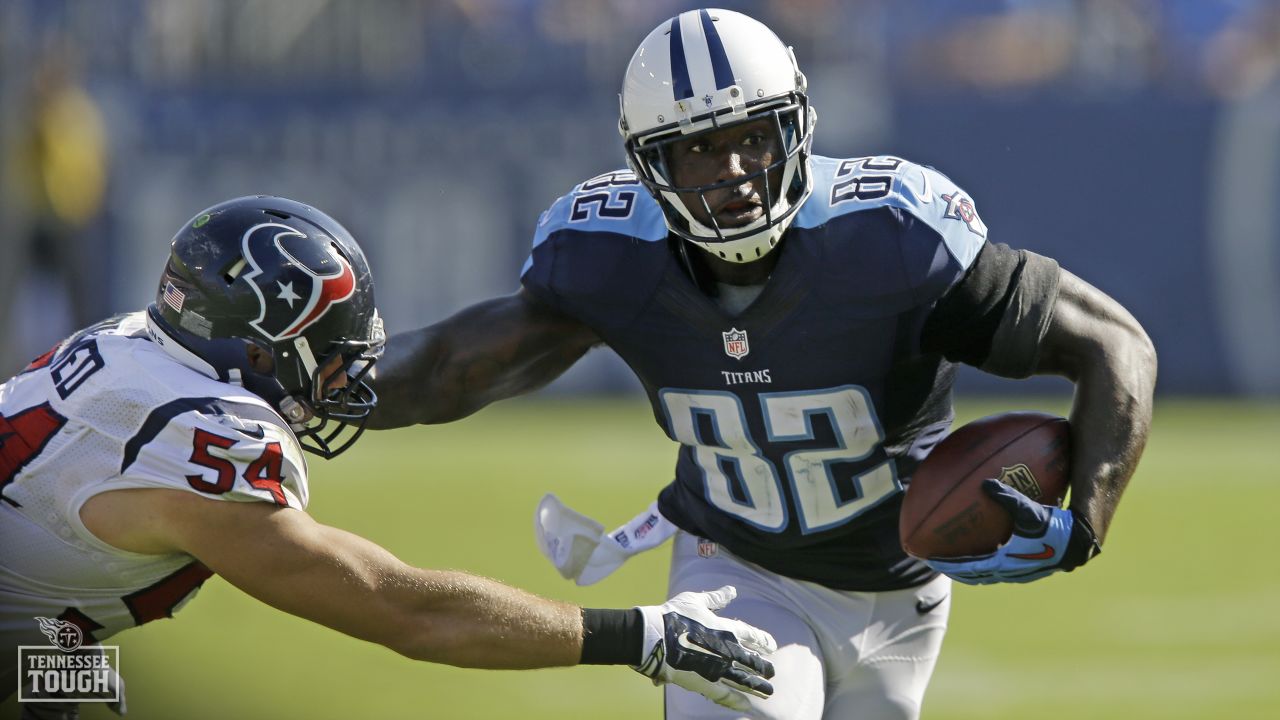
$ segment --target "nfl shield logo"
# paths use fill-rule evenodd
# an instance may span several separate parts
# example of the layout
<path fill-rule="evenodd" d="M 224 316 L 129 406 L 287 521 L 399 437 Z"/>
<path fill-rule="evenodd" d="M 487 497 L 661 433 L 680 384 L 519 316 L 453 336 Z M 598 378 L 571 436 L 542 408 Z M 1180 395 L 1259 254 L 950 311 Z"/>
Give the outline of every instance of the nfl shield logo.
<path fill-rule="evenodd" d="M 1041 489 L 1032 471 L 1024 464 L 1019 463 L 1011 467 L 1002 467 L 998 480 L 1034 500 L 1038 500 L 1042 493 Z"/>
<path fill-rule="evenodd" d="M 705 538 L 698 538 L 697 553 L 701 558 L 708 559 L 715 557 L 718 553 L 718 543 Z"/>
<path fill-rule="evenodd" d="M 734 328 L 727 332 L 723 332 L 724 348 L 727 355 L 735 359 L 739 359 L 747 355 L 749 351 L 748 340 L 746 331 L 740 331 Z"/>

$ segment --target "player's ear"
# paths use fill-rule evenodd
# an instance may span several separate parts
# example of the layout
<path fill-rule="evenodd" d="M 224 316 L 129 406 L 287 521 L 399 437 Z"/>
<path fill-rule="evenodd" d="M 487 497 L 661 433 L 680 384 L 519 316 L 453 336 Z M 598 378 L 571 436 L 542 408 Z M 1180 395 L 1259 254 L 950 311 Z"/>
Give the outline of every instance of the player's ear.
<path fill-rule="evenodd" d="M 271 353 L 255 344 L 247 341 L 246 346 L 246 352 L 250 365 L 254 371 L 263 374 L 270 374 L 274 369 L 274 361 Z"/>

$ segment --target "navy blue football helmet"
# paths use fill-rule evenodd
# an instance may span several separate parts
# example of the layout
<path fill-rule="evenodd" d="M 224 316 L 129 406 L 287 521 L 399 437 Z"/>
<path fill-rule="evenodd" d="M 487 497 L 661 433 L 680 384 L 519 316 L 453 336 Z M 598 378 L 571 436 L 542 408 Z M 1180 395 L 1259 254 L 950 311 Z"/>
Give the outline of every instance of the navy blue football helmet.
<path fill-rule="evenodd" d="M 341 453 L 358 439 L 378 397 L 365 381 L 383 347 L 386 337 L 375 305 L 372 278 L 363 252 L 344 226 L 318 210 L 291 200 L 266 195 L 236 198 L 204 210 L 186 224 L 173 238 L 169 260 L 160 280 L 156 301 L 147 309 L 151 325 L 180 345 L 168 351 L 190 353 L 205 371 L 223 381 L 241 385 L 270 402 L 290 424 L 304 449 L 327 458 Z M 251 343 L 271 355 L 273 367 L 267 374 L 254 369 L 250 362 L 246 345 Z M 334 381 L 345 373 L 346 385 Z"/>

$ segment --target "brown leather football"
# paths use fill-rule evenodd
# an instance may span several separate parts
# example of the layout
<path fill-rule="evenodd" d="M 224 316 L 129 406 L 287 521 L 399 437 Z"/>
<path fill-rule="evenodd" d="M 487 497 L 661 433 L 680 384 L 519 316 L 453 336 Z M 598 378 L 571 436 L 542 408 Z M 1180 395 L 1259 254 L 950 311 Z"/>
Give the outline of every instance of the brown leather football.
<path fill-rule="evenodd" d="M 900 513 L 900 539 L 907 553 L 919 558 L 941 558 L 992 553 L 1011 537 L 1013 526 L 1009 514 L 981 490 L 981 482 L 993 477 L 1042 503 L 1059 507 L 1069 487 L 1070 427 L 1066 418 L 1035 412 L 1010 412 L 980 419 L 959 428 L 937 445 L 913 474 Z"/>

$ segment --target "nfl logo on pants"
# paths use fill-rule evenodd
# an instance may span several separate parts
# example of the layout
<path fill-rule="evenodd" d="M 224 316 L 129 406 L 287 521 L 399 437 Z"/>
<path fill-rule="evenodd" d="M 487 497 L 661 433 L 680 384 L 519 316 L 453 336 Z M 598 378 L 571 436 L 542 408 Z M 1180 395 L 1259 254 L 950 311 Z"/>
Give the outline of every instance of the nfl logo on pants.
<path fill-rule="evenodd" d="M 697 551 L 700 558 L 709 559 L 718 555 L 718 544 L 715 542 L 706 538 L 698 538 Z"/>
<path fill-rule="evenodd" d="M 742 331 L 732 328 L 729 332 L 722 332 L 725 352 L 728 356 L 735 359 L 739 359 L 747 355 L 749 351 L 748 340 L 746 331 Z"/>

